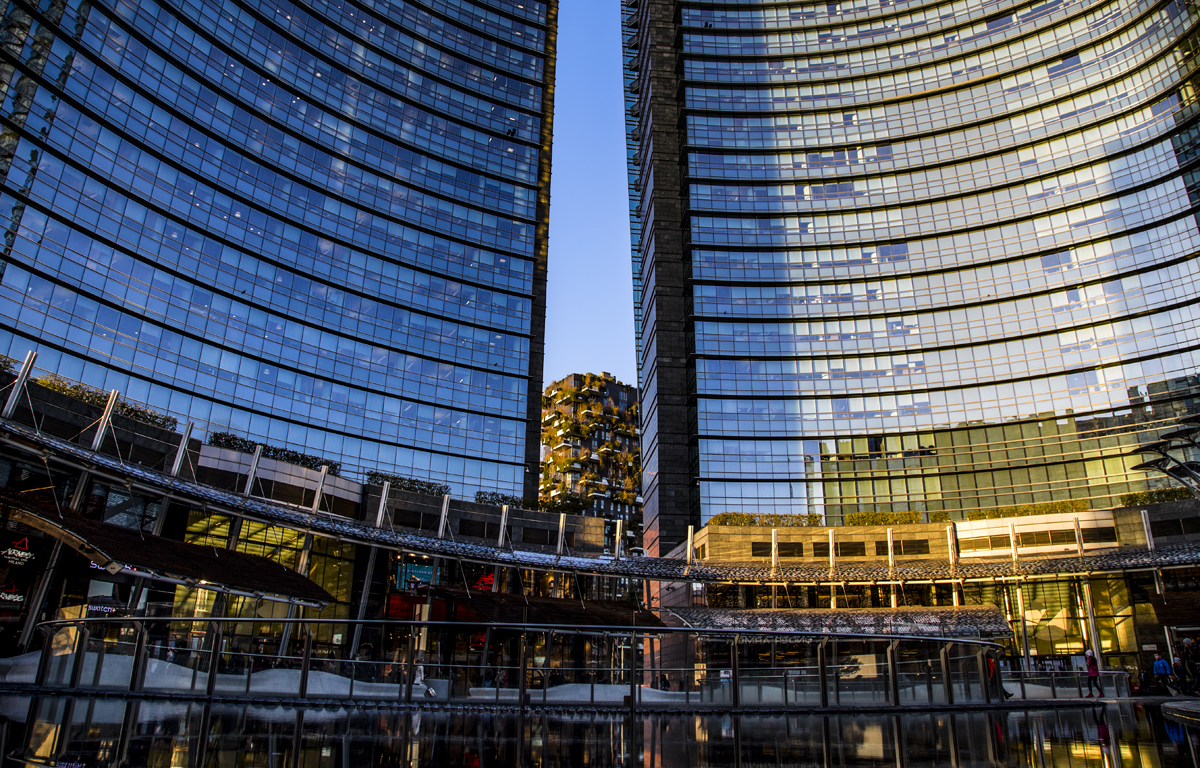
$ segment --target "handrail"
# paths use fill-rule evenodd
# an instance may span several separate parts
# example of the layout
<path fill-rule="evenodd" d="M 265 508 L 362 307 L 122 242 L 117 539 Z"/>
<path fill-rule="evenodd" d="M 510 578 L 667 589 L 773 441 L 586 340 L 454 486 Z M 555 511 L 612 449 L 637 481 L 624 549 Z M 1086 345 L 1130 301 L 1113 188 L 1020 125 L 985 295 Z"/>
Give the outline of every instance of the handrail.
<path fill-rule="evenodd" d="M 387 700 L 405 706 L 428 699 L 529 705 L 530 690 L 539 691 L 542 706 L 588 703 L 631 708 L 698 705 L 725 708 L 836 706 L 897 706 L 905 702 L 933 705 L 991 701 L 989 691 L 1000 682 L 987 673 L 984 658 L 1000 645 L 989 640 L 858 632 L 838 633 L 726 627 L 540 624 L 448 620 L 226 617 L 110 616 L 47 620 L 37 625 L 47 640 L 32 678 L 9 680 L 55 691 L 117 689 L 134 693 L 157 691 L 196 697 L 269 695 L 298 700 L 318 698 Z M 815 664 L 800 658 L 744 667 L 738 660 L 741 645 L 766 642 L 805 644 L 816 649 Z M 384 655 L 344 645 L 318 652 L 313 641 L 319 627 L 372 631 L 387 645 Z M 442 641 L 426 659 L 426 640 L 431 634 L 478 635 L 487 628 L 482 665 L 463 672 L 455 640 L 446 658 Z M 604 655 L 586 658 L 581 666 L 564 656 L 552 663 L 550 648 L 580 635 L 603 643 Z M 681 641 L 710 659 L 705 669 L 668 663 L 663 654 Z M 866 661 L 857 646 L 846 649 L 856 657 L 848 661 L 825 652 L 829 640 L 852 645 L 867 644 L 866 656 L 888 654 L 888 663 Z M 486 648 L 498 632 L 520 634 L 519 653 L 499 651 L 491 662 Z M 248 625 L 259 648 L 238 647 L 247 639 L 236 631 Z M 923 658 L 899 659 L 895 651 L 904 644 Z M 545 646 L 531 645 L 529 635 L 546 636 Z M 534 661 L 533 647 L 544 650 L 544 659 Z M 960 648 L 950 660 L 948 649 Z"/>

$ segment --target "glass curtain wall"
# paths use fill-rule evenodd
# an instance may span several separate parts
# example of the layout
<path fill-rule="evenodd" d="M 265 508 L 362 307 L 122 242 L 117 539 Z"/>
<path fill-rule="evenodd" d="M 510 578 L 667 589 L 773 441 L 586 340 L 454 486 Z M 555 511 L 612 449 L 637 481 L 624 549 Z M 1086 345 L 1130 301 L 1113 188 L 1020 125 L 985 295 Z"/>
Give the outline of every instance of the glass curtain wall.
<path fill-rule="evenodd" d="M 1142 460 L 1126 452 L 1197 407 L 1198 283 L 1195 56 L 1196 9 L 1186 4 L 1087 0 L 994 4 L 979 2 L 708 3 L 697 0 L 638 0 L 633 66 L 643 80 L 676 76 L 678 88 L 641 89 L 640 260 L 645 277 L 675 260 L 684 265 L 686 305 L 670 309 L 686 329 L 687 370 L 667 388 L 660 372 L 677 350 L 655 349 L 669 307 L 643 278 L 643 327 L 644 398 L 688 401 L 690 474 L 670 491 L 690 494 L 689 522 L 702 523 L 720 512 L 821 513 L 833 525 L 852 512 L 952 512 L 1086 498 L 1094 508 L 1117 505 L 1121 494 L 1161 483 L 1129 468 Z M 651 235 L 668 217 L 662 206 L 675 193 L 683 236 L 678 244 Z M 648 480 L 646 508 L 662 507 L 667 493 Z M 671 134 L 682 146 L 673 153 L 646 147 Z"/>
<path fill-rule="evenodd" d="M 537 397 L 540 393 L 556 2 L 493 0 L 402 0 L 395 2 L 164 0 L 94 4 L 84 0 L 10 1 L 3 22 L 11 33 L 0 70 L 0 226 L 6 231 L 0 262 L 0 352 L 17 359 L 37 348 L 39 366 L 199 424 L 338 461 L 352 474 L 374 469 L 448 483 L 457 495 L 484 489 L 521 495 L 536 487 Z"/>

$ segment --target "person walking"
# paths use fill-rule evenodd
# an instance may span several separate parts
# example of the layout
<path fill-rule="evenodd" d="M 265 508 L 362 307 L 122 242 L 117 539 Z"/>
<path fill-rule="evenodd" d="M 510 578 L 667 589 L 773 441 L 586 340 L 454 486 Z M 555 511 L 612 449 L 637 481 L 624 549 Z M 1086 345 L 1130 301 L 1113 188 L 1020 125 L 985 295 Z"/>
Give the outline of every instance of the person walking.
<path fill-rule="evenodd" d="M 1197 679 L 1197 650 L 1191 637 L 1184 637 L 1182 641 L 1182 647 L 1180 655 L 1190 678 Z"/>
<path fill-rule="evenodd" d="M 1172 668 L 1173 683 L 1182 695 L 1194 695 L 1195 691 L 1195 686 L 1181 657 L 1175 656 Z"/>
<path fill-rule="evenodd" d="M 1171 665 L 1163 657 L 1161 653 L 1156 653 L 1153 668 L 1153 674 L 1157 685 L 1168 695 L 1170 695 L 1170 689 L 1168 685 L 1171 673 Z"/>
<path fill-rule="evenodd" d="M 1085 652 L 1085 662 L 1087 671 L 1088 685 L 1088 693 L 1086 698 L 1093 698 L 1093 686 L 1096 692 L 1096 697 L 1103 697 L 1104 694 L 1100 684 L 1100 674 L 1098 662 L 1093 651 L 1090 649 Z"/>
<path fill-rule="evenodd" d="M 1006 700 L 1014 695 L 1007 691 L 1003 686 L 1000 667 L 992 654 L 988 653 L 986 656 L 986 664 L 987 676 L 997 695 Z"/>

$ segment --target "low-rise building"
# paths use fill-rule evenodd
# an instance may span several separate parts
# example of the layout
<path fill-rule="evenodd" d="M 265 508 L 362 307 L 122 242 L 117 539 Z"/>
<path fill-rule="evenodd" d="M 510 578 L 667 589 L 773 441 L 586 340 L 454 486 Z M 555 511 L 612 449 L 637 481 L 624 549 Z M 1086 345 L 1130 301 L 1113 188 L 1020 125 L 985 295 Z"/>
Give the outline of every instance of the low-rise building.
<path fill-rule="evenodd" d="M 1106 668 L 1125 669 L 1135 676 L 1150 666 L 1156 652 L 1168 653 L 1199 630 L 1200 574 L 1189 535 L 1200 529 L 1200 501 L 1179 501 L 1141 506 L 950 522 L 837 526 L 807 525 L 709 525 L 693 533 L 691 557 L 697 571 L 716 566 L 730 574 L 729 582 L 665 586 L 657 594 L 661 608 L 790 609 L 827 610 L 996 605 L 1005 613 L 1013 633 L 1007 638 L 1015 668 L 1023 663 L 1030 669 L 1081 669 L 1084 651 L 1096 650 Z M 667 556 L 688 558 L 686 542 Z M 741 566 L 758 579 L 736 577 Z"/>

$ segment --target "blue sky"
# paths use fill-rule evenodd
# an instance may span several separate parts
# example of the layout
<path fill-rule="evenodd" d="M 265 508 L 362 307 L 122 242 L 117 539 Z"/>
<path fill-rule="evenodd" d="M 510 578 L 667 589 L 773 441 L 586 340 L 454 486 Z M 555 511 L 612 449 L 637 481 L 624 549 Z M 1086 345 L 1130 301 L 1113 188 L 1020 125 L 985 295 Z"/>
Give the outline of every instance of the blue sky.
<path fill-rule="evenodd" d="M 545 384 L 572 373 L 608 371 L 624 382 L 636 384 L 625 149 L 618 3 L 614 0 L 563 0 L 560 4 L 551 195 L 546 350 L 544 380 Z"/>

